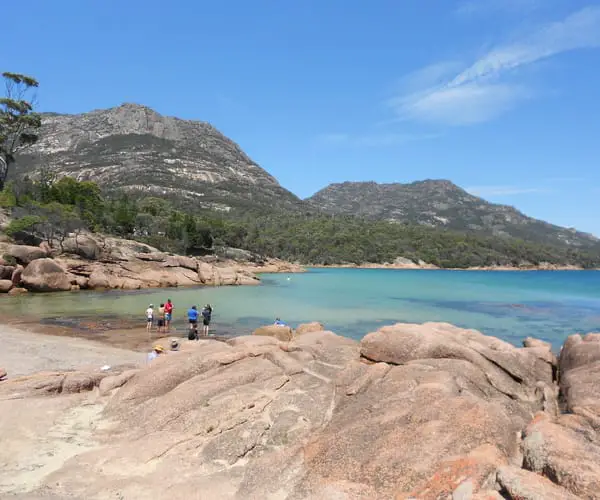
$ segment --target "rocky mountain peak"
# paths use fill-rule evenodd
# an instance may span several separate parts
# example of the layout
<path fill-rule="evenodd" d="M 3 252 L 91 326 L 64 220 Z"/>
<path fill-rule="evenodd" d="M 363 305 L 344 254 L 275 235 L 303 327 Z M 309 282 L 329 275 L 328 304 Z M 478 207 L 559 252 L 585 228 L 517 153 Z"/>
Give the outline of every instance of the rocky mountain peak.
<path fill-rule="evenodd" d="M 397 183 L 381 184 L 370 182 L 360 182 L 331 184 L 306 200 L 313 207 L 333 214 L 358 215 L 364 217 L 464 231 L 471 231 L 501 237 L 513 237 L 552 245 L 586 247 L 597 245 L 597 239 L 585 233 L 577 232 L 528 217 L 511 206 L 490 203 L 469 193 L 447 179 L 427 179 L 406 184 Z"/>
<path fill-rule="evenodd" d="M 276 180 L 246 155 L 239 146 L 208 123 L 165 116 L 146 106 L 134 103 L 124 103 L 116 107 L 72 115 L 58 114 L 45 114 L 39 142 L 19 159 L 23 169 L 32 170 L 43 164 L 53 167 L 59 175 L 69 175 L 81 180 L 88 179 L 112 189 L 117 188 L 168 197 L 180 202 L 193 200 L 194 207 L 228 211 L 232 208 L 291 207 L 302 204 L 298 198 L 281 187 Z"/>

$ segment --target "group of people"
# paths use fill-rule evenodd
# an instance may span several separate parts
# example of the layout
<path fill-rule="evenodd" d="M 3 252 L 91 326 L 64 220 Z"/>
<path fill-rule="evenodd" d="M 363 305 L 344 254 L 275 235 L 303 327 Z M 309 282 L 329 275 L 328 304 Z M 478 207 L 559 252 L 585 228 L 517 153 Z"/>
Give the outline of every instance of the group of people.
<path fill-rule="evenodd" d="M 152 331 L 156 320 L 157 333 L 169 333 L 171 329 L 171 324 L 173 316 L 174 306 L 170 298 L 166 303 L 161 303 L 156 313 L 153 304 L 149 305 L 146 311 L 146 328 L 148 332 Z M 194 338 L 198 338 L 199 334 L 198 329 L 198 325 L 200 318 L 202 321 L 202 336 L 208 336 L 210 323 L 212 318 L 212 305 L 206 304 L 200 312 L 195 305 L 190 308 L 187 313 L 189 324 L 189 330 L 194 333 Z"/>
<path fill-rule="evenodd" d="M 146 311 L 146 317 L 147 331 L 151 331 L 153 329 L 155 320 L 156 318 L 157 332 L 160 333 L 168 333 L 170 330 L 174 306 L 170 298 L 166 303 L 161 303 L 156 314 L 155 315 L 154 305 L 150 304 Z"/>
<path fill-rule="evenodd" d="M 199 313 L 197 306 L 192 306 L 188 311 L 189 332 L 188 337 L 189 340 L 196 340 L 199 338 L 198 325 L 200 317 L 202 318 L 202 336 L 208 336 L 210 323 L 212 318 L 212 306 L 207 303 Z"/>

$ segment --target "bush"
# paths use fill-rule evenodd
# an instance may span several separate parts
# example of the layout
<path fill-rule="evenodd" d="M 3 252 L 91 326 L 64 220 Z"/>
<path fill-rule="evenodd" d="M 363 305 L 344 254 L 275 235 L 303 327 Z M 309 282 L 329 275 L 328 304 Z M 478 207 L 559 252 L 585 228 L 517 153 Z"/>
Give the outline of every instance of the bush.
<path fill-rule="evenodd" d="M 24 232 L 33 232 L 37 226 L 43 222 L 41 217 L 33 215 L 26 215 L 26 216 L 12 220 L 6 229 L 6 234 L 10 236 L 14 236 L 16 234 Z"/>
<path fill-rule="evenodd" d="M 16 258 L 11 255 L 3 255 L 2 259 L 6 262 L 6 265 L 11 266 L 17 266 L 18 262 L 17 262 Z"/>

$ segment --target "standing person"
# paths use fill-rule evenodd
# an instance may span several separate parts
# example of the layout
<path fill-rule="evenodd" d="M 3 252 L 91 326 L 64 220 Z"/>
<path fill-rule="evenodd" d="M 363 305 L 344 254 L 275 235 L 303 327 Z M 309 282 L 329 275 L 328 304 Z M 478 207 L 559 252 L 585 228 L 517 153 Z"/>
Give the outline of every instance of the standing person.
<path fill-rule="evenodd" d="M 153 326 L 154 314 L 153 304 L 150 304 L 146 311 L 147 329 L 148 332 L 150 332 Z"/>
<path fill-rule="evenodd" d="M 203 318 L 203 334 L 204 336 L 208 336 L 209 330 L 209 326 L 211 321 L 212 315 L 212 308 L 210 304 L 206 304 L 208 305 L 205 305 L 201 313 Z"/>
<path fill-rule="evenodd" d="M 198 340 L 198 318 L 199 314 L 196 306 L 194 304 L 188 311 L 189 328 L 188 339 L 191 340 Z"/>
<path fill-rule="evenodd" d="M 158 316 L 157 329 L 158 333 L 162 333 L 164 331 L 165 323 L 165 306 L 164 304 L 160 304 L 160 306 L 158 310 Z"/>
<path fill-rule="evenodd" d="M 168 299 L 166 304 L 165 305 L 165 323 L 166 331 L 169 332 L 170 330 L 171 323 L 174 306 L 170 299 Z"/>

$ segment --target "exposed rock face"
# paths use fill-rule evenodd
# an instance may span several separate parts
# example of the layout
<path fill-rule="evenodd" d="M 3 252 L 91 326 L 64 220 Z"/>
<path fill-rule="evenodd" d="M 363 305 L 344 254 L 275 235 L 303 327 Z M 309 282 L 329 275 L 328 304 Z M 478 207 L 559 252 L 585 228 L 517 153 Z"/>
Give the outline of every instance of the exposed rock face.
<path fill-rule="evenodd" d="M 374 182 L 347 182 L 329 185 L 307 200 L 311 205 L 332 213 L 364 216 L 388 220 L 461 230 L 469 230 L 501 236 L 510 236 L 547 244 L 586 247 L 597 247 L 598 241 L 594 236 L 571 229 L 559 227 L 526 216 L 511 206 L 493 204 L 469 193 L 447 180 L 425 180 L 406 184 L 378 184 Z"/>
<path fill-rule="evenodd" d="M 238 146 L 208 123 L 163 116 L 144 106 L 128 103 L 117 107 L 76 115 L 49 114 L 44 116 L 40 141 L 18 159 L 23 168 L 33 170 L 43 164 L 53 166 L 60 175 L 67 175 L 82 180 L 94 180 L 104 187 L 143 191 L 149 194 L 174 198 L 179 201 L 187 199 L 197 207 L 226 211 L 233 207 L 252 208 L 292 208 L 303 204 L 298 198 L 280 186 L 276 180 L 248 157 Z"/>
<path fill-rule="evenodd" d="M 5 280 L 10 280 L 16 268 L 13 266 L 4 265 L 0 265 L 0 279 Z"/>
<path fill-rule="evenodd" d="M 13 284 L 12 280 L 0 280 L 0 293 L 6 293 L 10 291 L 13 286 Z"/>
<path fill-rule="evenodd" d="M 567 413 L 554 418 L 543 415 L 535 419 L 526 429 L 524 443 L 524 464 L 527 469 L 544 475 L 559 485 L 582 498 L 597 499 L 600 495 L 600 334 L 590 334 L 584 337 L 576 334 L 568 338 L 561 352 L 560 359 L 560 385 Z"/>
<path fill-rule="evenodd" d="M 21 397 L 35 397 L 62 394 L 69 394 L 89 391 L 98 386 L 101 380 L 108 375 L 101 373 L 72 371 L 70 372 L 46 372 L 38 374 L 16 378 L 11 380 L 7 384 L 3 384 L 0 389 L 0 398 L 4 395 L 13 395 L 17 394 Z"/>
<path fill-rule="evenodd" d="M 56 261 L 46 258 L 35 260 L 28 265 L 23 272 L 21 277 L 23 285 L 30 291 L 41 292 L 71 291 L 71 280 L 65 269 L 59 265 Z"/>
<path fill-rule="evenodd" d="M 64 252 L 53 259 L 39 256 L 48 254 L 40 248 L 15 245 L 9 247 L 9 254 L 19 256 L 17 260 L 30 263 L 25 267 L 0 266 L 0 271 L 8 277 L 6 283 L 0 283 L 0 291 L 7 291 L 14 287 L 24 286 L 28 290 L 37 292 L 88 289 L 138 289 L 160 287 L 195 286 L 204 285 L 255 285 L 261 283 L 251 271 L 236 263 L 219 261 L 210 264 L 191 257 L 165 254 L 150 246 L 139 242 L 103 236 L 98 234 L 84 234 L 66 241 L 63 245 Z M 44 264 L 37 263 L 38 259 Z"/>
<path fill-rule="evenodd" d="M 22 245 L 10 245 L 7 250 L 6 254 L 16 259 L 19 264 L 26 265 L 37 259 L 46 258 L 48 255 L 44 250 L 39 247 L 30 246 Z"/>
<path fill-rule="evenodd" d="M 253 335 L 264 336 L 270 336 L 284 342 L 292 340 L 293 336 L 293 332 L 291 328 L 287 326 L 271 325 L 267 325 L 254 330 Z"/>
<path fill-rule="evenodd" d="M 321 323 L 317 322 L 310 322 L 312 323 L 301 324 L 296 328 L 295 333 L 297 335 L 314 332 L 321 331 L 325 331 L 325 327 Z"/>
<path fill-rule="evenodd" d="M 67 495 L 83 498 L 193 498 L 199 492 L 211 499 L 399 499 L 552 499 L 599 498 L 600 457 L 596 455 L 594 423 L 579 413 L 557 416 L 555 405 L 547 404 L 552 395 L 554 368 L 542 353 L 543 344 L 528 342 L 531 347 L 517 348 L 476 332 L 439 324 L 396 325 L 368 335 L 361 344 L 325 331 L 309 332 L 283 342 L 272 336 L 238 337 L 226 343 L 205 340 L 184 343 L 181 350 L 160 356 L 146 367 L 91 382 L 86 377 L 68 387 L 89 389 L 99 385 L 105 408 L 96 447 L 77 456 L 43 478 L 39 491 L 60 498 Z M 24 395 L 55 393 L 57 375 L 51 375 L 47 385 L 38 380 L 18 389 Z M 572 365 L 583 358 L 583 347 L 563 353 Z M 574 376 L 577 369 L 590 365 L 571 367 L 571 384 L 588 383 Z M 593 402 L 583 401 L 574 405 L 592 412 Z M 10 394 L 10 386 L 3 388 L 0 396 Z M 579 397 L 571 389 L 566 399 Z M 575 346 L 593 342 L 573 341 Z"/>

